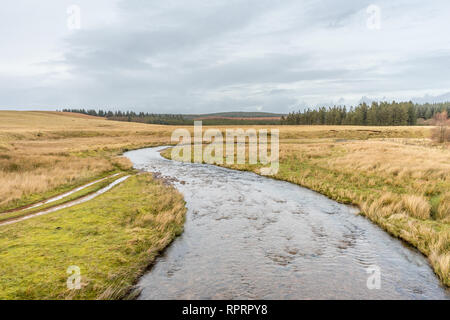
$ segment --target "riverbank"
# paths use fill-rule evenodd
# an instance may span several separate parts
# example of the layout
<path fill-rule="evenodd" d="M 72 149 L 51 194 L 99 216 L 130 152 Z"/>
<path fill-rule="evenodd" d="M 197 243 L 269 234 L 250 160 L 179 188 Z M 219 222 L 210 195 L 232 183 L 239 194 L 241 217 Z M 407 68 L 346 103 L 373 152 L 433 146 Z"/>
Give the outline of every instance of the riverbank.
<path fill-rule="evenodd" d="M 450 213 L 449 209 L 450 171 L 450 150 L 434 146 L 425 140 L 399 139 L 357 140 L 336 142 L 328 139 L 315 139 L 295 141 L 280 141 L 280 170 L 272 178 L 291 182 L 311 189 L 342 203 L 357 205 L 363 214 L 391 234 L 411 244 L 427 256 L 436 274 L 446 286 L 450 286 Z M 239 170 L 251 171 L 260 174 L 261 165 L 226 165 L 221 166 Z M 170 148 L 162 153 L 166 158 L 170 158 Z"/>
<path fill-rule="evenodd" d="M 107 192 L 88 202 L 47 215 L 20 222 L 16 224 L 0 227 L 0 299 L 119 299 L 124 297 L 139 277 L 153 261 L 160 251 L 164 249 L 183 229 L 185 210 L 183 197 L 173 188 L 153 178 L 148 174 L 139 174 L 132 177 Z M 69 275 L 66 270 L 72 266 L 78 267 L 81 273 L 81 289 L 77 290 L 68 289 L 67 282 Z"/>

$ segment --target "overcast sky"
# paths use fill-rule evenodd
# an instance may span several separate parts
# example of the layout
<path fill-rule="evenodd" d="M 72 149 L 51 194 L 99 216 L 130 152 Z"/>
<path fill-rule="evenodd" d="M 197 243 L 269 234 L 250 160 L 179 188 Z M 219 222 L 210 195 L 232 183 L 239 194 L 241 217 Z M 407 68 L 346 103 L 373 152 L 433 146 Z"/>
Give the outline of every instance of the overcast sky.
<path fill-rule="evenodd" d="M 395 1 L 335 0 L 192 0 L 93 0 L 56 1 L 16 0 L 2 3 L 0 11 L 0 109 L 30 109 L 51 110 L 68 107 L 123 109 L 163 113 L 199 113 L 225 111 L 253 111 L 286 112 L 320 104 L 356 104 L 362 99 L 389 99 L 406 100 L 414 98 L 421 101 L 450 100 L 450 1 L 399 0 Z M 80 25 L 77 19 L 77 8 L 80 9 Z"/>

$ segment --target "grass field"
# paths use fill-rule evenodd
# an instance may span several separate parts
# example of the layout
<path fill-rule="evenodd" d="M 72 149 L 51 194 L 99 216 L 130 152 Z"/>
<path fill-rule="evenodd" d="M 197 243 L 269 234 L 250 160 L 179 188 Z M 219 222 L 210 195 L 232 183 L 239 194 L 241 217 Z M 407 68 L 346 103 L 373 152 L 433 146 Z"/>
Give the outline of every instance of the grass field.
<path fill-rule="evenodd" d="M 280 169 L 276 178 L 299 184 L 317 191 L 341 202 L 357 204 L 367 217 L 391 233 L 413 244 L 427 256 L 443 283 L 449 285 L 450 261 L 450 151 L 446 147 L 435 145 L 429 140 L 430 127 L 368 127 L 346 126 L 281 126 L 280 131 Z M 112 121 L 81 115 L 58 113 L 0 111 L 0 212 L 39 201 L 114 172 L 130 170 L 130 163 L 119 155 L 125 150 L 170 143 L 171 132 L 177 127 Z M 24 275 L 32 270 L 41 275 L 51 265 L 45 265 L 42 257 L 47 257 L 48 251 L 23 251 L 26 247 L 42 245 L 48 240 L 55 241 L 62 236 L 53 230 L 63 222 L 71 225 L 71 230 L 77 229 L 84 235 L 82 220 L 70 219 L 77 216 L 77 207 L 58 212 L 0 229 L 0 256 L 10 262 L 4 266 L 0 277 L 1 291 L 18 286 L 23 288 L 4 293 L 3 297 L 29 298 L 37 297 L 45 292 L 46 288 L 24 290 L 41 281 L 37 278 L 25 280 L 26 286 L 7 277 L 8 273 L 13 271 L 12 264 L 20 260 L 20 255 L 26 254 L 35 269 L 24 266 Z M 104 285 L 99 289 L 88 289 L 84 294 L 73 298 L 119 297 L 120 293 L 106 294 Z M 138 271 L 142 266 L 131 257 L 124 258 L 123 265 L 108 259 L 107 253 L 101 257 L 108 267 L 114 266 L 139 265 Z M 140 189 L 132 187 L 127 193 L 120 192 L 128 206 L 142 206 L 133 193 Z M 82 206 L 95 206 L 100 213 L 107 209 L 100 204 L 106 198 L 120 193 L 112 191 Z M 111 237 L 122 237 L 129 226 L 120 225 L 117 233 L 108 228 L 101 230 Z M 61 255 L 54 260 L 63 259 L 65 247 L 73 243 L 73 239 L 59 244 L 51 243 Z M 237 165 L 231 167 L 259 173 L 259 165 Z M 68 261 L 62 261 L 58 268 L 59 281 L 67 277 L 64 266 Z M 101 280 L 101 274 L 96 274 L 85 288 L 96 283 L 111 283 Z M 113 190 L 125 188 L 141 178 L 136 177 Z M 53 297 L 71 298 L 67 292 L 57 291 Z M 157 204 L 165 201 L 153 198 L 147 201 Z M 109 222 L 110 215 L 102 215 L 103 222 Z M 90 239 L 91 233 L 86 231 L 86 239 Z M 133 214 L 124 208 L 124 215 Z M 246 126 L 245 128 L 260 128 L 260 126 Z M 127 280 L 125 288 L 133 281 Z M 109 240 L 107 235 L 100 242 Z M 129 248 L 135 248 L 131 240 Z M 39 272 L 38 265 L 45 268 Z M 128 243 L 129 238 L 120 238 Z M 223 130 L 227 126 L 218 126 Z M 50 281 L 43 285 L 50 286 Z"/>

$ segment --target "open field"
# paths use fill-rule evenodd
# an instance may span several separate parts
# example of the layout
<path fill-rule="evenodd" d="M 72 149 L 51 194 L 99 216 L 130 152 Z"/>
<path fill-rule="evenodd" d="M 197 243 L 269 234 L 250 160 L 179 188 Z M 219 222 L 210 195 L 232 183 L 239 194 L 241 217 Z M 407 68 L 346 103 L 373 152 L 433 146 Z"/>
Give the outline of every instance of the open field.
<path fill-rule="evenodd" d="M 280 126 L 280 169 L 275 178 L 292 182 L 310 188 L 338 201 L 358 205 L 364 215 L 394 235 L 408 241 L 429 257 L 431 263 L 444 284 L 450 285 L 449 275 L 450 271 L 450 152 L 448 148 L 430 143 L 430 127 L 369 127 L 347 126 Z M 125 150 L 149 146 L 170 144 L 170 136 L 175 127 L 111 121 L 82 115 L 42 112 L 0 112 L 0 212 L 30 204 L 66 191 L 70 189 L 111 173 L 130 169 L 130 163 L 119 155 Z M 65 210 L 64 218 L 60 212 L 24 222 L 23 227 L 11 226 L 1 229 L 0 248 L 15 248 L 20 251 L 23 240 L 31 245 L 49 237 L 55 237 L 53 224 L 71 223 L 70 216 L 77 217 L 77 207 Z M 260 165 L 234 165 L 236 169 L 259 172 Z M 7 296 L 36 297 L 40 291 L 28 293 L 9 292 Z M 133 194 L 136 190 L 126 193 L 127 204 L 140 206 Z M 88 290 L 84 297 L 98 297 L 101 290 Z M 119 196 L 118 191 L 98 197 L 98 202 L 110 196 Z M 30 237 L 10 237 L 19 232 L 29 232 Z M 20 255 L 11 254 L 7 257 L 12 264 Z M 39 261 L 39 254 L 29 254 L 29 259 Z M 41 227 L 41 223 L 53 223 L 50 227 Z M 66 277 L 65 268 L 60 275 L 61 279 Z M 95 206 L 93 201 L 82 206 Z M 125 188 L 132 181 L 116 188 Z M 7 282 L 10 287 L 20 283 Z M 48 234 L 33 234 L 45 230 Z M 153 203 L 160 203 L 158 199 L 152 198 Z M 262 127 L 247 126 L 243 129 Z M 102 221 L 109 221 L 106 214 Z M 64 243 L 57 248 L 64 250 Z M 229 127 L 217 126 L 223 130 Z"/>

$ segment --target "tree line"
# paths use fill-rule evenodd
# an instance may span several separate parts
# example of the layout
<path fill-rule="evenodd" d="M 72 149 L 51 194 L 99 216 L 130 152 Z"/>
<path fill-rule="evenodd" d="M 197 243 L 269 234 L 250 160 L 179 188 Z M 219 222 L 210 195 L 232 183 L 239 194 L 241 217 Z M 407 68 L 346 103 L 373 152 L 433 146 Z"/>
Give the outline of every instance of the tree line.
<path fill-rule="evenodd" d="M 411 101 L 407 102 L 394 102 L 373 102 L 369 105 L 364 102 L 355 107 L 338 106 L 328 107 L 322 107 L 314 109 L 309 108 L 305 110 L 296 112 L 292 112 L 281 117 L 280 121 L 276 120 L 264 121 L 253 121 L 257 124 L 267 124 L 274 125 L 280 123 L 286 125 L 360 125 L 383 126 L 396 126 L 417 125 L 426 124 L 428 120 L 435 118 L 437 114 L 444 112 L 450 113 L 450 102 L 436 103 L 415 104 Z M 107 118 L 110 120 L 170 125 L 192 125 L 194 120 L 190 118 L 188 119 L 180 114 L 159 114 L 144 112 L 124 111 L 112 111 L 89 109 L 63 109 L 64 112 L 71 112 Z M 205 125 L 236 124 L 253 124 L 246 120 L 211 119 L 203 121 Z"/>
<path fill-rule="evenodd" d="M 136 122 L 151 124 L 178 125 L 187 125 L 192 123 L 192 121 L 185 119 L 182 115 L 178 114 L 161 114 L 147 113 L 141 112 L 137 113 L 133 111 L 128 111 L 124 112 L 120 111 L 110 111 L 90 109 L 63 109 L 62 112 L 68 112 L 77 113 L 107 118 L 109 120 Z"/>
<path fill-rule="evenodd" d="M 281 117 L 281 124 L 292 125 L 362 125 L 385 126 L 400 126 L 424 124 L 425 121 L 433 118 L 439 113 L 445 111 L 450 114 L 450 102 L 429 104 L 431 103 L 421 104 L 415 104 L 412 102 L 374 102 L 370 105 L 362 103 L 355 107 L 350 107 L 348 110 L 346 106 L 321 107 L 316 109 L 307 109 L 303 111 L 293 112 Z"/>

